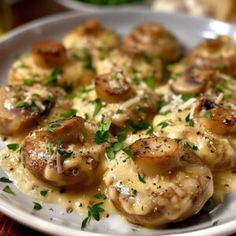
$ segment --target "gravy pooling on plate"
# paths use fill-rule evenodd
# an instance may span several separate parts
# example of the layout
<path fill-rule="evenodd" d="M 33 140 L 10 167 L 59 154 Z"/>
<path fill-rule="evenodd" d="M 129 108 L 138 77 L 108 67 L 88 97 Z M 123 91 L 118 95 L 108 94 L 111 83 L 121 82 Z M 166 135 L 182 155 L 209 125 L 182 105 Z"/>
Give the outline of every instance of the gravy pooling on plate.
<path fill-rule="evenodd" d="M 20 190 L 38 201 L 56 203 L 64 206 L 69 213 L 76 209 L 85 217 L 81 226 L 83 230 L 90 221 L 118 213 L 132 223 L 148 227 L 155 227 L 174 222 L 182 221 L 200 212 L 208 201 L 212 200 L 216 203 L 222 201 L 225 193 L 236 190 L 235 174 L 236 162 L 236 105 L 234 101 L 235 82 L 233 66 L 235 62 L 236 49 L 234 40 L 225 36 L 220 36 L 216 39 L 206 40 L 185 54 L 178 40 L 164 26 L 154 22 L 143 22 L 122 39 L 114 31 L 102 27 L 98 20 L 90 20 L 81 24 L 64 38 L 63 43 L 52 40 L 42 41 L 32 46 L 32 50 L 18 58 L 9 70 L 8 85 L 0 88 L 1 97 L 0 104 L 0 133 L 8 145 L 1 153 L 0 160 L 1 166 Z"/>

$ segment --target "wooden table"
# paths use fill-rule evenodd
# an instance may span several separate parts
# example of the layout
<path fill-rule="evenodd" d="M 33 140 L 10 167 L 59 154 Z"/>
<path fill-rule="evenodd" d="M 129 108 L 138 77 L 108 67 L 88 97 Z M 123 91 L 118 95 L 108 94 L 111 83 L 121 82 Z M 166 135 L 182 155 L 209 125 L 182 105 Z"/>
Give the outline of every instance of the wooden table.
<path fill-rule="evenodd" d="M 16 27 L 25 23 L 41 17 L 65 11 L 69 10 L 65 8 L 56 3 L 55 1 L 51 0 L 35 0 L 37 1 L 29 0 L 23 0 L 11 6 L 11 8 L 13 16 L 13 27 Z M 44 234 L 37 232 L 26 227 L 20 224 L 6 216 L 0 213 L 0 236 L 32 236 L 30 235 L 39 236 L 44 236 Z"/>

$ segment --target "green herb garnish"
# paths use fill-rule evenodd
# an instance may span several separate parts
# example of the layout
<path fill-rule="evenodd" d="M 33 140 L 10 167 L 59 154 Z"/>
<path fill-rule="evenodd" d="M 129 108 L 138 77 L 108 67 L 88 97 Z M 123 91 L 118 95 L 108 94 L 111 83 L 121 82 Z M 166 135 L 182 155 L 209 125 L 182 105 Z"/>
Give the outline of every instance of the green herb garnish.
<path fill-rule="evenodd" d="M 104 204 L 103 202 L 100 202 L 95 204 L 90 207 L 89 208 L 87 217 L 82 221 L 81 228 L 82 230 L 85 229 L 85 228 L 89 223 L 91 219 L 93 219 L 97 221 L 101 220 L 100 219 L 100 215 L 103 211 L 104 213 L 104 209 L 100 207 L 100 206 Z"/>
<path fill-rule="evenodd" d="M 103 143 L 107 141 L 109 136 L 109 132 L 108 134 L 112 121 L 110 120 L 105 123 L 101 123 L 98 130 L 96 132 L 95 137 L 95 141 L 98 145 L 99 144 Z"/>
<path fill-rule="evenodd" d="M 167 121 L 163 121 L 161 122 L 156 126 L 160 126 L 162 130 L 163 129 L 166 128 L 169 124 Z"/>
<path fill-rule="evenodd" d="M 139 173 L 138 172 L 138 177 L 139 181 L 145 184 L 146 183 L 145 178 L 145 176 L 143 174 Z"/>
<path fill-rule="evenodd" d="M 5 177 L 1 177 L 0 180 L 0 182 L 5 183 L 14 183 L 12 181 Z"/>
<path fill-rule="evenodd" d="M 156 78 L 153 76 L 146 76 L 148 77 L 144 77 L 143 80 L 147 86 L 153 89 L 155 87 L 156 83 Z"/>
<path fill-rule="evenodd" d="M 67 119 L 68 118 L 70 118 L 76 116 L 77 112 L 77 110 L 76 109 L 72 109 L 66 112 L 62 113 L 62 116 Z"/>
<path fill-rule="evenodd" d="M 188 124 L 185 126 L 189 126 L 193 127 L 194 126 L 194 122 L 193 119 L 190 118 L 190 114 L 188 114 L 185 119 L 185 122 Z"/>
<path fill-rule="evenodd" d="M 9 194 L 16 195 L 11 189 L 8 185 L 6 186 L 1 190 L 4 192 Z"/>
<path fill-rule="evenodd" d="M 42 190 L 41 192 L 40 190 L 40 195 L 44 197 L 48 194 L 49 190 Z"/>
<path fill-rule="evenodd" d="M 33 209 L 37 211 L 41 210 L 42 208 L 41 204 L 37 203 L 38 202 L 33 202 L 34 204 Z"/>
<path fill-rule="evenodd" d="M 132 123 L 131 126 L 135 131 L 139 131 L 148 129 L 150 126 L 150 124 L 145 122 L 141 123 L 142 122 L 138 123 Z"/>
<path fill-rule="evenodd" d="M 98 98 L 93 101 L 92 102 L 95 106 L 93 114 L 93 118 L 94 117 L 99 113 L 103 106 L 101 99 Z"/>
<path fill-rule="evenodd" d="M 97 193 L 99 194 L 95 194 L 94 196 L 95 198 L 105 200 L 107 198 L 105 194 Z"/>
<path fill-rule="evenodd" d="M 15 151 L 19 148 L 19 144 L 14 144 L 16 143 L 12 144 L 8 144 L 7 147 L 10 151 L 11 150 Z"/>
<path fill-rule="evenodd" d="M 61 68 L 57 66 L 51 73 L 47 78 L 46 83 L 46 85 L 50 86 L 54 86 L 57 85 L 59 76 L 63 75 L 62 74 L 62 70 Z"/>

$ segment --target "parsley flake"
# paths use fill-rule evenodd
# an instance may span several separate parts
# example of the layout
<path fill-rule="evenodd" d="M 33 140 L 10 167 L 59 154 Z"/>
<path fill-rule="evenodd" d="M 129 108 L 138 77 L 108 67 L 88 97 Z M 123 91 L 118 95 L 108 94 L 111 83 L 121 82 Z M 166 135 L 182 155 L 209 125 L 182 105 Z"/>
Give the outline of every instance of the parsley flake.
<path fill-rule="evenodd" d="M 11 150 L 15 151 L 19 148 L 19 144 L 14 144 L 16 143 L 12 144 L 8 144 L 7 147 L 10 151 Z"/>
<path fill-rule="evenodd" d="M 59 76 L 61 76 L 62 72 L 62 69 L 61 68 L 57 66 L 51 73 L 47 78 L 46 83 L 46 85 L 50 86 L 54 86 L 57 85 Z"/>
<path fill-rule="evenodd" d="M 12 195 L 16 195 L 11 189 L 8 185 L 6 186 L 1 190 L 4 192 Z"/>
<path fill-rule="evenodd" d="M 185 126 L 189 126 L 193 127 L 194 126 L 194 122 L 193 119 L 190 118 L 190 114 L 188 114 L 185 119 L 185 122 L 188 124 Z"/>
<path fill-rule="evenodd" d="M 138 177 L 139 181 L 145 184 L 146 184 L 145 177 L 143 174 L 139 173 L 138 172 Z"/>
<path fill-rule="evenodd" d="M 62 113 L 62 116 L 67 119 L 68 118 L 70 118 L 76 116 L 77 112 L 77 110 L 75 109 L 70 109 L 69 111 Z"/>
<path fill-rule="evenodd" d="M 95 198 L 105 200 L 107 198 L 105 194 L 97 193 L 99 194 L 95 194 L 94 196 Z"/>
<path fill-rule="evenodd" d="M 44 197 L 48 194 L 49 190 L 42 190 L 41 192 L 40 190 L 40 195 Z"/>
<path fill-rule="evenodd" d="M 36 202 L 32 202 L 34 203 L 33 210 L 34 210 L 38 211 L 42 209 L 42 208 L 41 204 L 40 204 Z"/>
<path fill-rule="evenodd" d="M 104 204 L 103 202 L 100 202 L 95 204 L 90 207 L 89 206 L 88 213 L 88 214 L 86 218 L 82 221 L 81 228 L 82 230 L 85 229 L 85 228 L 89 223 L 91 219 L 93 219 L 97 221 L 101 220 L 100 219 L 100 215 L 103 211 L 104 213 L 104 209 L 100 207 L 100 206 Z"/>
<path fill-rule="evenodd" d="M 160 126 L 162 130 L 163 129 L 166 128 L 169 124 L 167 121 L 163 121 L 161 122 L 156 126 Z"/>
<path fill-rule="evenodd" d="M 0 180 L 0 182 L 5 183 L 14 183 L 12 181 L 5 177 L 1 177 Z"/>
<path fill-rule="evenodd" d="M 98 145 L 99 144 L 103 143 L 107 141 L 109 136 L 109 132 L 108 134 L 112 121 L 110 120 L 105 123 L 101 123 L 98 130 L 96 132 L 95 137 L 95 141 Z"/>

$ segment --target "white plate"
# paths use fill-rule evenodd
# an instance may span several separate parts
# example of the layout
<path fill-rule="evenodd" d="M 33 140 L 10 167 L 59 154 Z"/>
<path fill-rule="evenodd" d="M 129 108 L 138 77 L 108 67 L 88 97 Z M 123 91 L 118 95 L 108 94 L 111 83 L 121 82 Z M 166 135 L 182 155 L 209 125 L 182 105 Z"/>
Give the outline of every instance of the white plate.
<path fill-rule="evenodd" d="M 70 13 L 57 15 L 28 24 L 11 32 L 0 40 L 0 79 L 1 83 L 5 83 L 7 76 L 7 72 L 15 56 L 29 50 L 33 43 L 42 39 L 47 39 L 51 38 L 60 39 L 68 32 L 80 22 L 90 18 L 98 18 L 105 26 L 118 31 L 121 35 L 131 30 L 137 24 L 142 21 L 154 21 L 163 23 L 166 27 L 172 31 L 187 48 L 192 47 L 204 37 L 214 37 L 218 34 L 227 34 L 236 37 L 236 27 L 232 25 L 213 20 L 205 19 L 200 19 L 178 14 L 155 13 L 148 11 L 130 11 L 113 11 L 87 14 L 75 13 Z M 76 213 L 66 214 L 65 210 L 56 205 L 44 204 L 42 210 L 32 214 L 33 200 L 20 192 L 12 185 L 12 189 L 16 192 L 16 196 L 11 196 L 1 191 L 5 184 L 0 183 L 0 209 L 4 213 L 28 226 L 50 234 L 63 235 L 95 235 L 92 233 L 123 235 L 140 235 L 187 234 L 192 236 L 197 235 L 223 235 L 236 232 L 236 194 L 234 193 L 228 195 L 223 204 L 216 209 L 207 217 L 198 217 L 188 221 L 184 224 L 179 223 L 169 229 L 155 230 L 151 230 L 137 227 L 127 223 L 118 216 L 114 216 L 97 222 L 92 221 L 86 230 L 89 232 L 81 232 L 80 227 L 82 218 Z M 4 172 L 0 169 L 0 177 L 4 176 Z M 54 211 L 48 210 L 52 207 Z M 217 225 L 213 224 L 217 221 Z"/>

